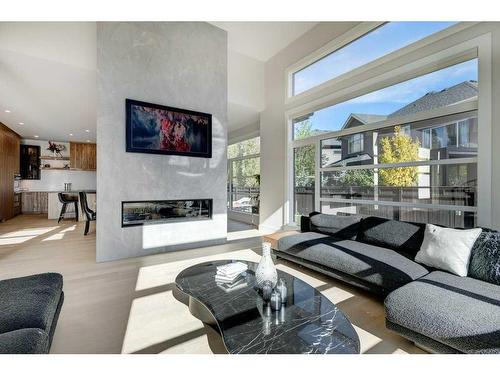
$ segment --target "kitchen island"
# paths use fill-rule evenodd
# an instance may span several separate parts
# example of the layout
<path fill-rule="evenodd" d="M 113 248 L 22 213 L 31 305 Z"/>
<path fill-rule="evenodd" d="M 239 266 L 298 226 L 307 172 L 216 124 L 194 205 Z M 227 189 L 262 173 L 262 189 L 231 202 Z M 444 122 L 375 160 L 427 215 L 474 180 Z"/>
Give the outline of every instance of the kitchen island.
<path fill-rule="evenodd" d="M 22 191 L 22 211 L 24 214 L 43 213 L 47 213 L 47 219 L 58 219 L 59 217 L 62 206 L 58 198 L 58 193 L 62 193 L 70 195 L 78 196 L 79 192 L 82 191 L 87 193 L 87 199 L 89 208 L 95 211 L 96 209 L 96 190 L 91 190 L 81 189 L 83 190 L 59 191 Z M 66 210 L 65 219 L 74 218 L 75 215 L 74 210 L 74 205 L 68 205 Z M 78 205 L 79 211 L 79 221 L 85 221 L 85 216 L 82 214 L 80 201 Z"/>

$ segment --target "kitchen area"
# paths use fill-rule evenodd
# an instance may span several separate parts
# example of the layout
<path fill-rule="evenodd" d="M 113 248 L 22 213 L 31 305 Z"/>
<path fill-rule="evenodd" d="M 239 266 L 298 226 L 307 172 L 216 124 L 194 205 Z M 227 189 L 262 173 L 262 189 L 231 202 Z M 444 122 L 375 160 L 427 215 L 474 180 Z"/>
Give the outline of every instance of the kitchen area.
<path fill-rule="evenodd" d="M 0 135 L 0 164 L 2 171 L 0 175 L 1 197 L 0 222 L 10 219 L 20 214 L 31 214 L 46 215 L 47 219 L 59 219 L 63 205 L 60 194 L 63 193 L 62 197 L 71 201 L 76 201 L 78 205 L 72 204 L 67 204 L 64 211 L 64 219 L 75 220 L 75 208 L 78 207 L 78 221 L 86 221 L 86 216 L 82 211 L 80 191 L 85 193 L 87 205 L 92 211 L 96 212 L 96 144 L 88 142 L 60 142 L 22 138 L 12 130 L 1 124 Z"/>

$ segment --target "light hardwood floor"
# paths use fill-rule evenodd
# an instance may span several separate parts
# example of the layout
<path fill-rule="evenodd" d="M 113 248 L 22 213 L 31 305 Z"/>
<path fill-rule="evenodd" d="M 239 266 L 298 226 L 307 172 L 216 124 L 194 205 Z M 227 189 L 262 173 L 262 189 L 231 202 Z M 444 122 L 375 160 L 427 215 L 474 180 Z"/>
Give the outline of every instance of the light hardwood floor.
<path fill-rule="evenodd" d="M 231 233 L 232 240 L 223 245 L 168 253 L 105 263 L 95 263 L 95 230 L 93 224 L 89 236 L 83 236 L 83 223 L 68 221 L 60 223 L 35 215 L 21 215 L 0 225 L 0 278 L 4 279 L 43 272 L 60 272 L 64 277 L 65 300 L 50 353 L 223 353 L 223 346 L 216 332 L 190 315 L 183 296 L 176 289 L 174 284 L 175 276 L 185 267 L 205 260 L 234 258 L 259 261 L 258 249 L 260 242 L 257 231 L 247 231 L 246 235 L 240 235 L 236 232 Z M 359 334 L 363 353 L 423 353 L 411 343 L 385 328 L 383 306 L 381 300 L 358 289 L 285 261 L 279 261 L 278 267 L 301 278 L 317 288 L 341 308 L 350 319 Z"/>

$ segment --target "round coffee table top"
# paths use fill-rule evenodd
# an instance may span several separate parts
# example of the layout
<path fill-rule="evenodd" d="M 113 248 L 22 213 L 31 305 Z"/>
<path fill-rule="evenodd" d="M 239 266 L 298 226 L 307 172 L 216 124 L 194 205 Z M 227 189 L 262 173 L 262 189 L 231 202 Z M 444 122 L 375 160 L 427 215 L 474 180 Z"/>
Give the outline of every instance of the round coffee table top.
<path fill-rule="evenodd" d="M 221 260 L 198 264 L 183 270 L 177 277 L 175 282 L 179 289 L 203 305 L 211 314 L 216 322 L 224 343 L 229 353 L 270 353 L 293 354 L 302 353 L 325 354 L 360 353 L 359 338 L 352 325 L 340 309 L 316 289 L 300 279 L 278 269 L 278 277 L 285 281 L 288 289 L 287 302 L 279 311 L 272 311 L 269 305 L 264 302 L 255 285 L 255 277 L 254 273 L 258 263 L 243 261 L 238 261 L 248 264 L 248 271 L 230 287 L 225 284 L 218 284 L 215 280 L 217 266 L 237 261 L 239 260 Z"/>

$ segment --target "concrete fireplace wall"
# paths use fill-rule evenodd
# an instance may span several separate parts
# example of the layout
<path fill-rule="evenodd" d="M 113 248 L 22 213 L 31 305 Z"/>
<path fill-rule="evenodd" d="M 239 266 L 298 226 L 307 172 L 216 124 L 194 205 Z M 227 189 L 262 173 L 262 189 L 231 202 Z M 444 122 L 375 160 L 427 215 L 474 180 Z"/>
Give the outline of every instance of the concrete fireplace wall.
<path fill-rule="evenodd" d="M 227 234 L 226 199 L 227 89 L 227 37 L 226 32 L 209 24 L 200 22 L 122 23 L 105 23 L 97 24 L 97 70 L 98 74 L 97 125 L 97 208 L 98 212 L 96 261 L 105 261 L 224 242 Z M 138 100 L 209 113 L 213 114 L 213 155 L 212 159 L 132 153 L 125 152 L 125 98 Z M 213 219 L 208 221 L 173 223 L 121 228 L 121 202 L 131 200 L 194 199 L 195 198 L 213 198 Z"/>

